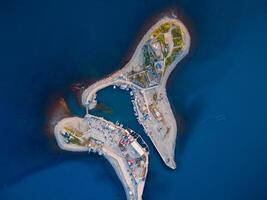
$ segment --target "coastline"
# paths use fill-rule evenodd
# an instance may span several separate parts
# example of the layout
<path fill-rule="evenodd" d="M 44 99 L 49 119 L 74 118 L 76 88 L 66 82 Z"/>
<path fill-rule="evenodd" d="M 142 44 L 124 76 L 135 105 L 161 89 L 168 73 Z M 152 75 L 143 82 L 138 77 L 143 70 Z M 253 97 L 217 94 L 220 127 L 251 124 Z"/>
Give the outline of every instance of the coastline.
<path fill-rule="evenodd" d="M 96 97 L 98 91 L 112 85 L 115 87 L 117 86 L 124 90 L 132 89 L 130 93 L 133 98 L 133 107 L 138 121 L 143 127 L 145 132 L 149 137 L 164 163 L 172 169 L 176 169 L 175 156 L 175 151 L 177 132 L 177 124 L 167 95 L 166 86 L 168 78 L 179 62 L 188 54 L 190 46 L 190 36 L 188 31 L 182 22 L 174 16 L 163 16 L 144 34 L 141 40 L 138 44 L 129 62 L 120 69 L 100 80 L 94 83 L 84 90 L 81 96 L 81 103 L 86 109 L 86 114 L 83 118 L 75 117 L 62 119 L 55 127 L 54 133 L 59 147 L 64 150 L 76 152 L 97 152 L 105 157 L 111 164 L 122 183 L 128 200 L 141 200 L 146 178 L 148 166 L 148 152 L 141 155 L 145 161 L 143 166 L 146 172 L 142 171 L 143 179 L 141 180 L 135 178 L 130 168 L 132 160 L 128 160 L 128 156 L 121 152 L 116 150 L 123 139 L 116 143 L 111 145 L 113 138 L 111 143 L 107 138 L 99 135 L 101 130 L 103 135 L 107 129 L 115 130 L 108 125 L 113 123 L 106 120 L 101 117 L 97 117 L 89 114 L 89 111 L 96 107 L 97 103 Z M 155 31 L 164 24 L 169 24 L 170 28 L 166 34 L 171 34 L 171 43 L 169 43 L 169 51 L 167 55 L 171 56 L 174 48 L 174 43 L 173 29 L 180 31 L 180 46 L 175 46 L 179 51 L 168 66 L 165 61 L 164 70 L 161 75 L 162 76 L 157 85 L 147 87 L 143 87 L 135 83 L 129 79 L 128 74 L 137 70 L 135 67 L 140 65 L 140 55 L 143 55 L 143 48 L 147 42 L 152 40 L 151 38 Z M 147 109 L 149 119 L 146 123 L 140 115 L 144 113 L 144 109 Z M 159 100 L 149 105 L 150 98 L 152 93 L 156 95 Z M 158 111 L 150 111 L 153 104 L 157 107 Z M 143 110 L 141 113 L 141 106 L 137 107 L 138 102 L 142 102 Z M 141 145 L 137 142 L 140 147 L 135 147 L 140 154 Z M 91 144 L 92 137 L 98 143 Z M 127 130 L 117 125 L 118 130 Z M 72 137 L 73 144 L 68 138 Z M 91 146 L 96 144 L 96 148 Z M 143 151 L 147 148 L 142 147 Z M 100 125 L 103 122 L 105 126 Z M 69 130 L 72 136 L 69 136 Z M 99 119 L 98 123 L 95 119 Z M 158 118 L 161 114 L 161 119 Z M 90 129 L 92 129 L 89 136 Z M 160 114 L 155 114 L 157 112 Z"/>
<path fill-rule="evenodd" d="M 168 78 L 171 73 L 180 61 L 188 54 L 190 46 L 190 36 L 188 31 L 184 24 L 178 19 L 173 17 L 164 16 L 146 32 L 137 46 L 135 51 L 128 63 L 123 67 L 115 72 L 89 86 L 82 94 L 82 104 L 86 107 L 87 111 L 92 109 L 97 105 L 96 97 L 96 93 L 100 90 L 109 86 L 119 84 L 124 84 L 130 87 L 138 87 L 135 85 L 133 86 L 133 83 L 119 79 L 118 77 L 130 71 L 131 67 L 137 63 L 138 57 L 141 50 L 144 44 L 148 39 L 153 31 L 161 24 L 166 22 L 170 22 L 175 24 L 180 27 L 183 35 L 183 39 L 185 46 L 184 46 L 181 54 L 179 54 L 171 64 L 163 77 L 161 81 L 160 89 L 163 94 L 165 103 L 165 109 L 169 111 L 168 118 L 171 124 L 172 128 L 172 132 L 173 138 L 170 140 L 172 152 L 168 153 L 171 158 L 167 158 L 161 151 L 158 147 L 160 145 L 153 140 L 152 136 L 148 134 L 149 136 L 164 162 L 171 168 L 175 169 L 176 165 L 174 160 L 175 152 L 174 153 L 176 143 L 177 127 L 176 121 L 169 102 L 167 95 L 166 86 Z"/>
<path fill-rule="evenodd" d="M 143 192 L 147 174 L 148 160 L 148 156 L 149 152 L 144 151 L 145 161 L 146 161 L 144 166 L 145 172 L 142 176 L 143 176 L 142 181 L 139 176 L 134 177 L 132 172 L 128 165 L 127 159 L 119 152 L 117 150 L 115 146 L 110 144 L 110 143 L 106 137 L 107 142 L 103 142 L 103 146 L 101 146 L 101 150 L 99 147 L 91 147 L 90 143 L 86 143 L 86 145 L 81 145 L 69 143 L 70 142 L 66 143 L 65 138 L 63 133 L 67 130 L 66 127 L 69 127 L 75 129 L 79 132 L 83 132 L 86 136 L 91 131 L 90 138 L 94 138 L 94 135 L 100 137 L 98 132 L 93 131 L 95 130 L 90 130 L 89 126 L 90 117 L 97 119 L 103 123 L 105 123 L 107 128 L 111 126 L 116 127 L 116 131 L 126 131 L 121 127 L 116 125 L 100 117 L 90 116 L 89 115 L 84 118 L 76 117 L 64 118 L 55 126 L 54 133 L 58 146 L 63 150 L 74 152 L 93 152 L 103 156 L 107 159 L 114 169 L 117 175 L 123 186 L 128 200 L 141 200 Z M 86 139 L 82 135 L 83 140 Z"/>

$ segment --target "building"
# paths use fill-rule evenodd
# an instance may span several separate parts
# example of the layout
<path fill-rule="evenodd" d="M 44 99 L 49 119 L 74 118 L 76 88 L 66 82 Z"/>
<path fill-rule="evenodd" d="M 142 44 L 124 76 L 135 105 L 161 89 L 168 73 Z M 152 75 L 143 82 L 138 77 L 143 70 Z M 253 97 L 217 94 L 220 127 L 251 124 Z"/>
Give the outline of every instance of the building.
<path fill-rule="evenodd" d="M 150 65 L 147 69 L 146 73 L 148 78 L 149 84 L 149 86 L 152 86 L 157 85 L 160 79 L 159 75 L 155 72 L 151 66 Z"/>
<path fill-rule="evenodd" d="M 132 146 L 139 155 L 142 156 L 144 153 L 144 151 L 141 147 L 137 142 L 138 141 L 133 141 L 131 144 Z"/>
<path fill-rule="evenodd" d="M 163 58 L 162 49 L 161 45 L 159 41 L 153 41 L 155 42 L 151 42 L 150 45 L 150 46 L 154 53 L 157 58 Z"/>
<path fill-rule="evenodd" d="M 164 62 L 161 60 L 160 61 L 156 61 L 154 64 L 155 67 L 157 72 L 159 73 L 163 71 Z"/>

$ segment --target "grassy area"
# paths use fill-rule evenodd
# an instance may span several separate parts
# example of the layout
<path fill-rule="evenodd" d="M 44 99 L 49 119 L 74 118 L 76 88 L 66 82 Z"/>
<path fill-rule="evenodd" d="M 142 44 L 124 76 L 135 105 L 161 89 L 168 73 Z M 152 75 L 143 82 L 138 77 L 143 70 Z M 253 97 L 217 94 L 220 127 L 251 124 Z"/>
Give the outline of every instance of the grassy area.
<path fill-rule="evenodd" d="M 164 34 L 160 34 L 157 38 L 157 40 L 161 43 L 163 56 L 165 58 L 168 54 L 168 52 L 166 48 L 167 47 L 167 43 L 166 45 Z"/>
<path fill-rule="evenodd" d="M 153 38 L 154 37 L 157 37 L 160 33 L 161 32 L 159 28 L 156 28 L 152 33 Z"/>
<path fill-rule="evenodd" d="M 80 140 L 74 137 L 73 137 L 69 140 L 70 142 L 70 143 L 78 145 L 80 145 Z"/>
<path fill-rule="evenodd" d="M 177 54 L 178 50 L 176 47 L 174 50 L 173 48 L 173 50 L 170 57 L 171 57 L 171 61 L 173 62 Z"/>
<path fill-rule="evenodd" d="M 159 29 L 160 29 L 161 32 L 164 33 L 168 32 L 170 30 L 171 24 L 167 22 L 167 23 L 162 24 Z"/>
<path fill-rule="evenodd" d="M 159 34 L 168 32 L 170 30 L 171 26 L 171 24 L 167 22 L 167 23 L 162 24 L 161 26 L 157 28 L 152 32 L 152 36 L 154 37 L 158 37 Z"/>
<path fill-rule="evenodd" d="M 164 72 L 165 72 L 167 67 L 171 64 L 172 60 L 172 57 L 170 56 L 168 56 L 165 61 L 165 67 Z"/>
<path fill-rule="evenodd" d="M 183 42 L 182 38 L 173 38 L 174 47 L 175 46 L 181 46 Z"/>
<path fill-rule="evenodd" d="M 140 73 L 135 76 L 135 80 L 139 83 L 144 87 L 148 86 L 147 85 L 147 79 L 145 73 Z"/>
<path fill-rule="evenodd" d="M 170 65 L 174 60 L 178 53 L 181 51 L 182 47 L 180 45 L 179 47 L 173 48 L 173 50 L 170 56 L 167 57 L 165 61 L 165 65 L 166 67 Z"/>
<path fill-rule="evenodd" d="M 182 49 L 182 46 L 178 46 L 180 47 L 173 48 L 172 55 L 172 56 L 176 56 L 178 52 L 179 53 Z"/>
<path fill-rule="evenodd" d="M 182 38 L 181 30 L 180 27 L 175 26 L 171 31 L 173 38 Z"/>
<path fill-rule="evenodd" d="M 164 34 L 159 34 L 157 38 L 157 39 L 165 48 L 166 42 L 165 44 L 165 39 Z"/>
<path fill-rule="evenodd" d="M 145 66 L 151 65 L 150 64 L 151 62 L 149 53 L 147 47 L 144 47 L 143 52 L 144 58 L 144 62 Z"/>

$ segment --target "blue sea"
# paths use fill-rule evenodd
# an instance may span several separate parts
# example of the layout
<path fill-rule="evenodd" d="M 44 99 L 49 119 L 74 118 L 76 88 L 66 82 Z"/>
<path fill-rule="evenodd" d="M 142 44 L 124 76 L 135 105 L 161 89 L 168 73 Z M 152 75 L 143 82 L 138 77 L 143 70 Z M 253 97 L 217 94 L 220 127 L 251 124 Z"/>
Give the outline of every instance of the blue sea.
<path fill-rule="evenodd" d="M 57 150 L 54 139 L 47 136 L 44 127 L 48 120 L 47 111 L 51 103 L 62 93 L 67 93 L 69 86 L 75 82 L 100 79 L 121 67 L 129 57 L 128 53 L 136 43 L 137 35 L 147 29 L 143 25 L 148 24 L 160 13 L 170 9 L 178 9 L 180 17 L 189 29 L 192 39 L 192 47 L 190 53 L 179 65 L 170 76 L 167 86 L 167 93 L 176 116 L 183 119 L 184 127 L 180 137 L 177 141 L 176 155 L 177 169 L 173 171 L 165 167 L 159 156 L 135 119 L 129 95 L 126 91 L 107 88 L 99 92 L 98 97 L 99 102 L 104 103 L 113 112 L 94 111 L 92 112 L 114 122 L 118 121 L 141 133 L 149 145 L 151 153 L 149 171 L 143 196 L 144 200 L 178 199 L 183 200 L 267 200 L 267 59 L 266 55 L 267 39 L 267 2 L 263 0 L 201 0 L 147 0 L 137 1 L 131 0 L 89 1 L 81 0 L 37 1 L 33 0 L 19 1 L 14 0 L 6 1 L 1 0 L 0 5 L 0 70 L 1 74 L 0 123 L 0 200 L 55 200 L 94 199 L 122 200 L 126 198 L 121 184 L 109 163 L 102 157 L 92 154 L 70 153 Z M 74 96 L 68 95 L 67 99 L 74 114 L 83 115 L 83 110 L 76 104 Z"/>

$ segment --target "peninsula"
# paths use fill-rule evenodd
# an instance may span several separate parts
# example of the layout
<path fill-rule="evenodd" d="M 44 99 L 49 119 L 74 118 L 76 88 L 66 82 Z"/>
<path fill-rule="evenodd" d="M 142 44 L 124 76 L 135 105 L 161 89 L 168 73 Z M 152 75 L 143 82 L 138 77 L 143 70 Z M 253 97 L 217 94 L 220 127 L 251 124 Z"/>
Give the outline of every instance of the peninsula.
<path fill-rule="evenodd" d="M 128 200 L 141 200 L 146 178 L 148 167 L 148 159 L 149 151 L 147 146 L 143 139 L 131 129 L 124 129 L 122 125 L 110 122 L 102 118 L 91 115 L 89 111 L 97 105 L 96 95 L 98 91 L 109 86 L 117 87 L 129 91 L 132 98 L 133 107 L 138 121 L 143 127 L 145 132 L 151 140 L 163 160 L 168 167 L 175 169 L 176 167 L 174 156 L 176 141 L 177 129 L 176 122 L 167 97 L 166 90 L 166 83 L 169 76 L 178 63 L 188 53 L 190 45 L 190 37 L 186 28 L 182 22 L 174 17 L 163 17 L 147 31 L 139 43 L 131 59 L 123 68 L 103 79 L 96 82 L 88 87 L 82 94 L 81 100 L 86 109 L 86 114 L 84 118 L 73 117 L 71 118 L 65 118 L 57 123 L 54 130 L 55 137 L 60 148 L 70 151 L 79 151 L 96 152 L 100 155 L 103 155 L 111 164 L 115 170 L 124 187 Z"/>

